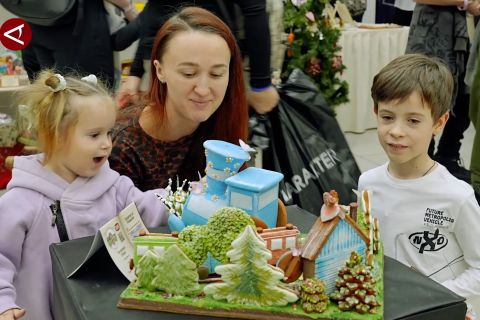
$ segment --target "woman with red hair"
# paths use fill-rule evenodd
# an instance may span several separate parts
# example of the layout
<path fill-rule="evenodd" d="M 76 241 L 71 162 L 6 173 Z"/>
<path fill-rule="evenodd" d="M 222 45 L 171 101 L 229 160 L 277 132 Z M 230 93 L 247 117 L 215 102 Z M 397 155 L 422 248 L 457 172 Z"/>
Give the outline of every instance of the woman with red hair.
<path fill-rule="evenodd" d="M 157 33 L 152 50 L 151 67 L 151 82 L 146 104 L 143 108 L 133 107 L 122 110 L 124 121 L 119 121 L 115 131 L 114 144 L 110 160 L 111 167 L 122 174 L 130 177 L 138 188 L 145 190 L 166 186 L 169 178 L 197 180 L 199 173 L 204 176 L 205 162 L 203 142 L 209 139 L 218 139 L 237 144 L 239 139 L 246 140 L 248 128 L 248 109 L 244 84 L 240 50 L 231 31 L 218 17 L 206 10 L 195 7 L 186 7 L 167 21 Z"/>

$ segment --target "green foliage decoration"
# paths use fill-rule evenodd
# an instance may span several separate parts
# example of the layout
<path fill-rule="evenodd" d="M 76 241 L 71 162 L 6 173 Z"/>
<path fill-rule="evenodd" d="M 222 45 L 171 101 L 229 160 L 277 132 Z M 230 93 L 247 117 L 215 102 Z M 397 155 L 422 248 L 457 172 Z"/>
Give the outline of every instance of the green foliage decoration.
<path fill-rule="evenodd" d="M 295 68 L 299 68 L 312 78 L 330 106 L 334 106 L 348 101 L 348 84 L 339 78 L 340 75 L 345 68 L 343 64 L 340 52 L 341 48 L 337 44 L 341 30 L 331 25 L 327 19 L 322 15 L 328 0 L 286 0 L 284 8 L 284 23 L 285 29 L 288 35 L 288 44 L 286 56 L 283 68 L 284 72 L 282 76 L 286 78 Z"/>
<path fill-rule="evenodd" d="M 248 225 L 255 226 L 254 222 L 248 214 L 244 211 L 242 209 L 230 207 L 225 207 L 218 210 L 208 219 L 207 226 L 208 231 L 206 236 L 207 246 L 212 256 L 223 264 L 228 263 L 227 251 L 231 249 L 231 244 L 245 228 Z"/>
<path fill-rule="evenodd" d="M 205 225 L 192 225 L 186 227 L 179 233 L 178 240 L 177 244 L 190 259 L 198 266 L 202 265 L 202 263 L 206 260 L 208 253 L 207 241 L 206 237 L 208 233 L 207 226 Z"/>

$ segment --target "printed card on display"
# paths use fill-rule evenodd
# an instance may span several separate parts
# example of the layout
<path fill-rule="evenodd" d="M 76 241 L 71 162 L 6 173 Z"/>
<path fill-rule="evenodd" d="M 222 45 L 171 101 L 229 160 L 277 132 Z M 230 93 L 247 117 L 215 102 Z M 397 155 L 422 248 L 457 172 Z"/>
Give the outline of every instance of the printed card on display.
<path fill-rule="evenodd" d="M 140 235 L 141 232 L 147 232 L 147 229 L 142 220 L 135 204 L 133 202 L 116 216 L 100 228 L 97 232 L 87 255 L 83 261 L 68 277 L 69 278 L 75 274 L 90 258 L 95 253 L 104 245 L 105 245 L 110 256 L 117 267 L 128 280 L 132 282 L 136 279 L 134 268 L 130 268 L 130 262 L 133 258 L 134 253 L 133 238 Z"/>

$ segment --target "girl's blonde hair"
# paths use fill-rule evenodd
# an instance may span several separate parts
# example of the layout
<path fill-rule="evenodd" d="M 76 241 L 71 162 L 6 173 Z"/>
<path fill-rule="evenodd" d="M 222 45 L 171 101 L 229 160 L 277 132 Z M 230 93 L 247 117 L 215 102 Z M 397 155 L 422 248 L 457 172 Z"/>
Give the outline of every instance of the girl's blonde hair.
<path fill-rule="evenodd" d="M 19 103 L 24 104 L 30 107 L 32 123 L 36 131 L 39 149 L 45 154 L 44 163 L 46 163 L 52 158 L 52 154 L 57 148 L 61 139 L 65 139 L 69 128 L 75 125 L 78 120 L 78 109 L 76 105 L 72 105 L 70 101 L 72 96 L 101 96 L 109 99 L 114 103 L 112 98 L 104 86 L 100 83 L 94 83 L 82 80 L 75 76 L 64 76 L 66 84 L 63 90 L 61 78 L 52 70 L 43 70 L 30 86 L 18 94 Z"/>

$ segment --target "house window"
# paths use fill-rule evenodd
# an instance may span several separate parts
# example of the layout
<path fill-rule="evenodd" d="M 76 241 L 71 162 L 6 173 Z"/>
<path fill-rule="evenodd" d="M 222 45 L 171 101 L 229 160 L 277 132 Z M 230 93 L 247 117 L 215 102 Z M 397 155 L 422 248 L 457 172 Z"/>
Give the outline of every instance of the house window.
<path fill-rule="evenodd" d="M 155 245 L 154 250 L 157 254 L 163 254 L 165 252 L 165 248 L 162 246 L 156 246 Z"/>
<path fill-rule="evenodd" d="M 140 256 L 144 255 L 145 253 L 149 248 L 146 246 L 141 245 L 137 245 L 137 255 Z"/>
<path fill-rule="evenodd" d="M 286 240 L 286 248 L 290 248 L 289 249 L 296 247 L 296 237 L 287 237 Z"/>
<path fill-rule="evenodd" d="M 247 210 L 251 210 L 253 209 L 252 198 L 251 196 L 242 194 L 237 192 L 231 192 L 230 205 L 231 207 L 235 207 Z"/>
<path fill-rule="evenodd" d="M 283 249 L 282 243 L 282 239 L 281 238 L 279 239 L 272 239 L 271 242 L 271 246 L 270 250 L 276 250 Z"/>
<path fill-rule="evenodd" d="M 274 201 L 276 202 L 278 197 L 278 187 L 275 187 L 267 191 L 259 196 L 259 201 L 258 210 L 260 210 L 262 209 Z"/>

